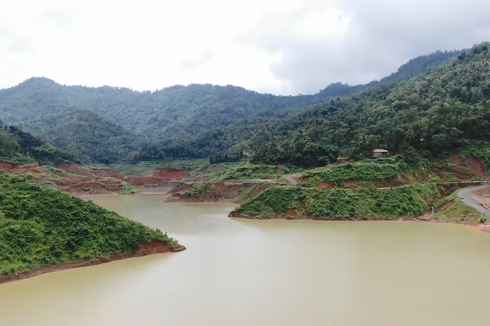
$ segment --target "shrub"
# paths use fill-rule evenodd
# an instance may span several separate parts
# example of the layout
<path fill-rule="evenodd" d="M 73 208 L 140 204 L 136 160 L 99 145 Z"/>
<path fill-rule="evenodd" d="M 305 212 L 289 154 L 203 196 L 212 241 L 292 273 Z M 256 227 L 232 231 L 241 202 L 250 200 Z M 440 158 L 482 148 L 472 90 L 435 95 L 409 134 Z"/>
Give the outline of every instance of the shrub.
<path fill-rule="evenodd" d="M 317 218 L 337 219 L 356 218 L 392 218 L 418 216 L 423 214 L 428 207 L 427 203 L 431 202 L 436 198 L 440 198 L 438 186 L 434 184 L 418 185 L 413 185 L 387 189 L 365 188 L 357 190 L 335 189 L 321 189 L 292 186 L 278 186 L 270 188 L 238 207 L 235 212 L 248 216 L 259 216 L 268 217 L 281 216 L 293 209 L 298 215 L 302 214 Z"/>

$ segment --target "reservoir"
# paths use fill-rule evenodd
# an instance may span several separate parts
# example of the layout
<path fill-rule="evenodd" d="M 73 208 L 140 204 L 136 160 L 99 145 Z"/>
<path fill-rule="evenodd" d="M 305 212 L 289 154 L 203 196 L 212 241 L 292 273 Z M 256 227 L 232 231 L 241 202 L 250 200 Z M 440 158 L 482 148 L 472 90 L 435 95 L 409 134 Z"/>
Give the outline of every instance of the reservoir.
<path fill-rule="evenodd" d="M 219 203 L 165 203 L 163 195 L 138 195 L 134 196 L 96 196 L 87 198 L 108 209 L 166 232 L 187 247 L 186 251 L 118 261 L 101 265 L 58 272 L 0 285 L 0 326 L 151 326 L 158 325 L 187 326 L 299 326 L 384 326 L 433 326 L 488 325 L 490 301 L 490 236 L 467 227 L 455 225 L 408 222 L 335 222 L 273 220 L 267 221 L 232 219 L 226 217 L 235 205 Z"/>

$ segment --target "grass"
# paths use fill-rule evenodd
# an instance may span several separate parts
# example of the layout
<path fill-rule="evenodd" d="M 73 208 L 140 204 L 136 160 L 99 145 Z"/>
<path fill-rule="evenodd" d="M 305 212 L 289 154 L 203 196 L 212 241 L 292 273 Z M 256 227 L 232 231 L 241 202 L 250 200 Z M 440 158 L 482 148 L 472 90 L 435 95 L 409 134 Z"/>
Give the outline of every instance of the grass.
<path fill-rule="evenodd" d="M 128 183 L 123 181 L 122 183 L 123 187 L 121 193 L 126 194 L 133 194 L 137 193 L 137 189 L 135 187 Z"/>
<path fill-rule="evenodd" d="M 371 185 L 377 181 L 387 181 L 394 179 L 399 184 L 414 184 L 420 182 L 436 183 L 445 182 L 454 182 L 459 180 L 452 171 L 458 171 L 462 173 L 471 174 L 469 170 L 463 167 L 451 165 L 449 162 L 443 161 L 439 164 L 435 164 L 426 159 L 420 159 L 418 163 L 408 164 L 399 158 L 396 157 L 392 158 L 369 159 L 354 163 L 347 163 L 338 165 L 330 166 L 321 170 L 315 170 L 309 171 L 302 176 L 301 180 L 304 187 L 315 187 L 322 183 L 329 183 L 338 186 L 343 186 L 343 181 L 352 180 L 356 181 L 356 187 L 365 187 Z"/>
<path fill-rule="evenodd" d="M 154 174 L 157 168 L 165 169 L 186 170 L 191 171 L 206 165 L 210 163 L 208 159 L 173 159 L 175 160 L 159 161 L 145 161 L 139 162 L 135 164 L 130 163 L 126 163 L 106 165 L 99 164 L 90 166 L 90 168 L 95 169 L 113 169 L 118 170 L 124 175 L 141 176 L 146 175 L 150 175 Z"/>
<path fill-rule="evenodd" d="M 297 216 L 304 215 L 317 218 L 334 219 L 359 218 L 363 219 L 376 218 L 390 218 L 420 216 L 428 209 L 427 203 L 439 197 L 439 186 L 432 184 L 418 184 L 414 185 L 386 189 L 366 188 L 353 190 L 341 189 L 325 189 L 307 188 L 295 186 L 273 186 L 239 207 L 235 210 L 243 215 L 269 217 L 282 216 L 289 212 L 294 211 Z"/>
<path fill-rule="evenodd" d="M 201 200 L 207 194 L 213 190 L 213 185 L 209 183 L 205 182 L 198 184 L 190 190 L 186 192 L 182 193 L 182 197 L 185 198 L 191 198 L 197 200 Z"/>
<path fill-rule="evenodd" d="M 465 204 L 460 198 L 458 194 L 459 189 L 452 194 L 437 201 L 435 206 L 437 211 L 434 215 L 435 219 L 443 221 L 449 221 L 464 222 L 474 224 L 484 223 L 486 221 L 486 217 L 482 214 L 472 207 Z M 451 203 L 449 208 L 443 210 L 439 210 L 445 205 L 449 203 Z"/>
<path fill-rule="evenodd" d="M 60 175 L 66 174 L 66 171 L 62 170 L 63 169 L 56 168 L 50 165 L 46 165 L 42 167 L 43 169 L 52 179 L 59 180 L 61 179 L 59 175 L 62 174 Z"/>
<path fill-rule="evenodd" d="M 37 162 L 33 157 L 20 154 L 21 153 L 13 153 L 9 155 L 0 156 L 0 162 L 10 163 L 15 165 L 30 164 L 36 164 Z"/>
<path fill-rule="evenodd" d="M 109 256 L 120 253 L 133 252 L 139 244 L 159 240 L 166 242 L 172 245 L 177 244 L 175 240 L 159 231 L 147 227 L 140 223 L 132 221 L 113 212 L 109 212 L 90 201 L 86 201 L 66 193 L 55 190 L 46 185 L 34 183 L 27 178 L 0 173 L 0 241 L 0 275 L 9 275 L 14 273 L 57 264 Z"/>
<path fill-rule="evenodd" d="M 215 180 L 241 180 L 264 179 L 273 180 L 277 179 L 283 175 L 303 171 L 303 169 L 295 167 L 286 166 L 270 165 L 255 165 L 247 163 L 238 164 L 227 166 L 226 170 L 215 178 Z"/>
<path fill-rule="evenodd" d="M 219 197 L 224 198 L 229 201 L 236 202 L 243 202 L 250 199 L 256 194 L 270 187 L 271 183 L 253 183 L 251 182 L 241 183 L 237 185 L 229 186 L 208 182 L 195 183 L 190 190 L 180 192 L 180 197 L 193 200 L 194 201 L 204 201 L 209 199 L 213 200 Z"/>
<path fill-rule="evenodd" d="M 400 171 L 398 164 L 385 164 L 362 162 L 356 163 L 347 163 L 331 167 L 319 172 L 308 172 L 301 178 L 304 182 L 303 185 L 307 187 L 314 187 L 322 183 L 333 183 L 339 186 L 342 185 L 342 182 L 348 180 L 367 181 L 384 180 L 396 177 Z"/>

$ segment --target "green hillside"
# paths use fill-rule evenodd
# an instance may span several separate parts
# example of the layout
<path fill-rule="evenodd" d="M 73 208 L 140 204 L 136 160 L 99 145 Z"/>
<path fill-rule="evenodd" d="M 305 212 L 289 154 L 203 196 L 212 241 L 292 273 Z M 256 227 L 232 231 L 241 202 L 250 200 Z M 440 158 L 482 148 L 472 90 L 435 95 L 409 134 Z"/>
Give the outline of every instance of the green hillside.
<path fill-rule="evenodd" d="M 408 161 L 417 161 L 417 152 L 430 156 L 443 157 L 456 150 L 462 150 L 476 141 L 490 141 L 490 82 L 488 78 L 490 71 L 490 43 L 483 43 L 423 74 L 404 82 L 377 86 L 348 97 L 336 99 L 309 109 L 303 113 L 294 117 L 284 119 L 269 133 L 263 133 L 254 139 L 251 145 L 255 152 L 252 161 L 258 163 L 284 164 L 291 163 L 306 166 L 320 166 L 325 164 L 323 157 L 337 151 L 343 156 L 357 158 L 370 157 L 374 148 L 382 148 L 394 153 L 404 154 Z M 298 157 L 306 157 L 299 163 Z M 311 151 L 314 155 L 308 156 Z"/>
<path fill-rule="evenodd" d="M 28 176 L 20 177 L 0 173 L 0 275 L 6 276 L 18 272 L 64 263 L 106 257 L 121 253 L 132 253 L 141 243 L 148 243 L 154 240 L 159 240 L 172 245 L 177 245 L 176 241 L 157 230 L 153 230 L 139 223 L 127 219 L 113 212 L 108 211 L 90 202 L 30 181 Z"/>
<path fill-rule="evenodd" d="M 59 149 L 48 144 L 44 141 L 29 134 L 14 126 L 3 126 L 3 122 L 0 119 L 0 162 L 15 164 L 39 163 L 44 164 L 59 164 L 68 161 L 73 161 L 74 159 L 73 155 L 65 151 Z"/>
<path fill-rule="evenodd" d="M 341 189 L 320 189 L 291 186 L 278 186 L 270 188 L 238 207 L 231 215 L 236 216 L 270 218 L 283 217 L 297 218 L 303 216 L 315 218 L 339 220 L 348 219 L 393 219 L 401 217 L 413 217 L 422 215 L 428 209 L 428 203 L 440 198 L 438 186 L 434 184 L 420 185 L 421 184 L 387 189 L 366 188 L 353 190 Z"/>
<path fill-rule="evenodd" d="M 64 86 L 45 78 L 32 78 L 14 87 L 0 91 L 0 118 L 10 125 L 17 125 L 34 135 L 41 135 L 50 143 L 71 152 L 78 160 L 96 162 L 111 163 L 132 158 L 140 160 L 161 159 L 168 157 L 186 157 L 203 158 L 217 152 L 226 151 L 233 147 L 237 149 L 250 148 L 249 141 L 260 136 L 263 130 L 276 128 L 285 117 L 294 120 L 306 107 L 329 101 L 340 96 L 346 96 L 382 84 L 399 81 L 421 74 L 459 52 L 437 52 L 428 56 L 423 56 L 410 61 L 393 74 L 380 81 L 375 81 L 365 85 L 349 85 L 334 83 L 313 95 L 281 96 L 262 94 L 234 86 L 196 85 L 168 87 L 154 92 L 138 92 L 125 88 L 105 87 L 93 88 L 78 86 Z"/>

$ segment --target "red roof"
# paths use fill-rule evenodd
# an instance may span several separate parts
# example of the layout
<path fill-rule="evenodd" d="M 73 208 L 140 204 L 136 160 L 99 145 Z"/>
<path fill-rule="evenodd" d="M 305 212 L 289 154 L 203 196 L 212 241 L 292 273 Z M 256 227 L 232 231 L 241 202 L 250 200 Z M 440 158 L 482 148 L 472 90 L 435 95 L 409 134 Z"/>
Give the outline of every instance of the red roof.
<path fill-rule="evenodd" d="M 389 153 L 389 151 L 382 149 L 375 149 L 374 148 L 373 153 Z"/>

